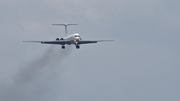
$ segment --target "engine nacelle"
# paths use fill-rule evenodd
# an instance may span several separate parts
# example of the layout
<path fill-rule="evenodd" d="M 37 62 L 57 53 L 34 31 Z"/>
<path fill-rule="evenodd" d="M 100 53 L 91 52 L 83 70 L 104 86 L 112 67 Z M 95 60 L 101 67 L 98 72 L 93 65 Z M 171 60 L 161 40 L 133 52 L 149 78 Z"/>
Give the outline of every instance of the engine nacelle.
<path fill-rule="evenodd" d="M 56 41 L 60 40 L 58 39 L 60 38 L 56 38 Z"/>
<path fill-rule="evenodd" d="M 65 40 L 62 38 L 60 38 L 60 40 Z"/>

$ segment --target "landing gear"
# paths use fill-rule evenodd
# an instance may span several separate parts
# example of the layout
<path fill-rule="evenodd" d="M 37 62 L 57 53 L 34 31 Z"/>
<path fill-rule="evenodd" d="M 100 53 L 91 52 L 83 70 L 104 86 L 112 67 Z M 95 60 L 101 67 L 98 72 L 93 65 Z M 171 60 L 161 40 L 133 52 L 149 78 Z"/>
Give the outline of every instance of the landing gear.
<path fill-rule="evenodd" d="M 76 45 L 76 49 L 79 49 L 81 47 L 78 45 Z"/>
<path fill-rule="evenodd" d="M 63 44 L 62 49 L 65 49 L 65 46 Z"/>

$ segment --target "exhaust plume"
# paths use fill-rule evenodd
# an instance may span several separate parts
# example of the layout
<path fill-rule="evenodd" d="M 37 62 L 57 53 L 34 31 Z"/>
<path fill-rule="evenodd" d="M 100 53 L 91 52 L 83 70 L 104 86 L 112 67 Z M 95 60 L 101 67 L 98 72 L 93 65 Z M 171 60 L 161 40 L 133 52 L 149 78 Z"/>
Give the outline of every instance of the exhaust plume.
<path fill-rule="evenodd" d="M 12 83 L 10 84 L 8 84 L 0 85 L 0 101 L 39 101 L 43 100 L 44 101 L 55 100 L 59 91 L 61 83 L 59 78 L 61 77 L 62 73 L 66 72 L 63 70 L 64 66 L 62 64 L 63 59 L 66 58 L 71 51 L 71 47 L 68 47 L 64 50 L 60 50 L 60 48 L 58 47 L 52 46 L 40 57 L 36 57 L 38 58 L 24 65 L 19 68 L 19 72 L 15 74 L 16 75 L 10 79 L 12 79 Z"/>

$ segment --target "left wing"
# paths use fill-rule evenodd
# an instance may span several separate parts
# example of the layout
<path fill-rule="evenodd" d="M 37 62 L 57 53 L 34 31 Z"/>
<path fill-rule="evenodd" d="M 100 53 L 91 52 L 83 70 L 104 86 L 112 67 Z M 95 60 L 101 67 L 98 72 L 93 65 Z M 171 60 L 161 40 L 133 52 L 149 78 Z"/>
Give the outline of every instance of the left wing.
<path fill-rule="evenodd" d="M 44 44 L 58 44 L 63 45 L 71 43 L 69 42 L 71 41 L 61 40 L 59 41 L 22 41 L 25 42 L 32 42 Z"/>

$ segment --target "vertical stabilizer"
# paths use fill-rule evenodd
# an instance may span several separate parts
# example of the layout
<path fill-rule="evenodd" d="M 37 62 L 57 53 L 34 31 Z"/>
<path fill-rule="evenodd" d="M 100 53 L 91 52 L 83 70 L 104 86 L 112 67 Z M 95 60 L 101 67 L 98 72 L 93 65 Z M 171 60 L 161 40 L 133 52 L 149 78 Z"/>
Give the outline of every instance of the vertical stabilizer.
<path fill-rule="evenodd" d="M 77 24 L 69 24 L 65 23 L 67 24 L 51 24 L 54 25 L 65 26 L 65 36 L 68 36 L 68 33 L 67 26 L 74 25 L 79 25 Z"/>

